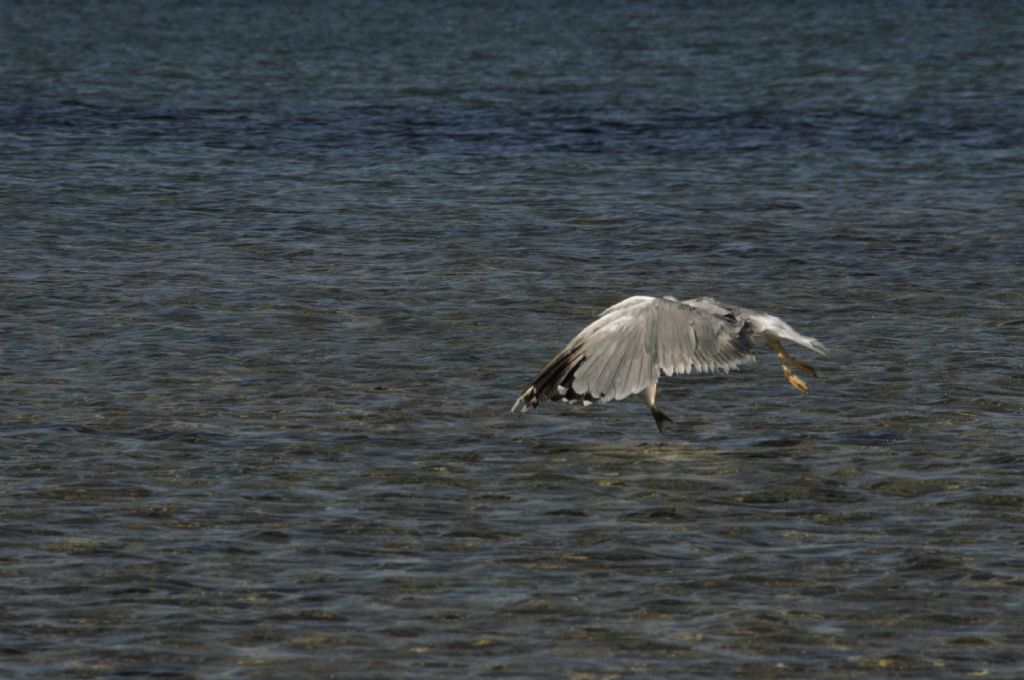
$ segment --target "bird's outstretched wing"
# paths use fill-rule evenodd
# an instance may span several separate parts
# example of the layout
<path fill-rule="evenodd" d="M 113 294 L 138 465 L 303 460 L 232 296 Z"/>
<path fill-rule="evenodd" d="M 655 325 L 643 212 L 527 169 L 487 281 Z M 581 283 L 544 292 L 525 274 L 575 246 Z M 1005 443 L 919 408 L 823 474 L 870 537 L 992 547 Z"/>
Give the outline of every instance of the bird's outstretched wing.
<path fill-rule="evenodd" d="M 544 400 L 590 403 L 622 399 L 657 383 L 659 376 L 680 373 L 727 371 L 753 361 L 754 338 L 748 321 L 725 308 L 720 311 L 678 301 L 670 297 L 634 296 L 606 309 L 599 318 L 582 330 L 538 375 L 519 396 L 512 410 L 520 406 L 525 410 Z"/>

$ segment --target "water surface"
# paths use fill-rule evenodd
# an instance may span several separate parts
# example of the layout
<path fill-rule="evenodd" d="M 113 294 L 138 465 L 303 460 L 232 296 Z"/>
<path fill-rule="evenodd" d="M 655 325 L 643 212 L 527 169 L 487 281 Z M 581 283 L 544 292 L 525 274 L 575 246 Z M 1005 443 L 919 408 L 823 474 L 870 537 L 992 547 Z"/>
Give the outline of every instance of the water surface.
<path fill-rule="evenodd" d="M 371 677 L 1014 678 L 1024 672 L 1023 427 L 1024 14 L 1015 2 L 979 8 L 942 3 L 682 6 L 661 2 L 502 6 L 448 3 L 181 4 L 13 3 L 0 10 L 0 206 L 0 405 L 0 545 L 0 671 L 13 677 Z M 665 381 L 659 399 L 678 427 L 661 438 L 640 399 L 577 410 L 549 405 L 520 418 L 507 413 L 519 390 L 567 340 L 606 306 L 635 293 L 714 296 L 780 315 L 833 350 L 803 398 L 786 385 L 771 355 L 743 373 Z"/>

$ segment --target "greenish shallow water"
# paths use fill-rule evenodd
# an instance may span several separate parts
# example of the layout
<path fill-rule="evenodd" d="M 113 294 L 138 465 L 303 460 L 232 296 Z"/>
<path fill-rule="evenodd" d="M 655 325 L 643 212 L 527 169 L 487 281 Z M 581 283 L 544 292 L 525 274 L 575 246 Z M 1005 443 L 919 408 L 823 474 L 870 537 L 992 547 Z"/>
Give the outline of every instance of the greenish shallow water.
<path fill-rule="evenodd" d="M 1024 10 L 1015 2 L 980 9 L 943 3 L 684 6 L 652 2 L 489 7 L 465 3 L 180 4 L 121 3 L 11 3 L 0 9 L 0 235 L 0 521 L 0 674 L 16 677 L 364 677 L 1017 678 L 1024 672 L 1023 487 L 1024 341 Z M 661 438 L 640 399 L 580 410 L 549 405 L 520 418 L 507 413 L 518 391 L 600 309 L 634 293 L 714 296 L 779 314 L 832 349 L 806 397 L 790 390 L 771 356 L 739 374 L 665 380 L 659 398 L 679 427 Z"/>

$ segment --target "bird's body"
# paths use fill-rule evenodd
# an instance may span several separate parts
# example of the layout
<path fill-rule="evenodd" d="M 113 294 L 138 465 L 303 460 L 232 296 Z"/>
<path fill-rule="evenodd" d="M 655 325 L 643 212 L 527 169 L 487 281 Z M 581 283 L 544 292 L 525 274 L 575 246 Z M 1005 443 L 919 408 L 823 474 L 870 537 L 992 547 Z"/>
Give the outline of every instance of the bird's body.
<path fill-rule="evenodd" d="M 545 400 L 588 404 L 621 399 L 642 392 L 660 431 L 668 418 L 655 406 L 656 388 L 659 377 L 683 373 L 726 372 L 755 360 L 753 352 L 757 347 L 769 347 L 777 353 L 788 382 L 803 393 L 808 387 L 791 369 L 815 375 L 814 369 L 790 356 L 782 347 L 781 340 L 791 341 L 823 355 L 827 352 L 819 341 L 799 333 L 778 317 L 735 306 L 722 304 L 709 297 L 680 301 L 672 297 L 633 296 L 608 308 L 557 354 L 519 396 L 512 408 L 526 410 Z"/>

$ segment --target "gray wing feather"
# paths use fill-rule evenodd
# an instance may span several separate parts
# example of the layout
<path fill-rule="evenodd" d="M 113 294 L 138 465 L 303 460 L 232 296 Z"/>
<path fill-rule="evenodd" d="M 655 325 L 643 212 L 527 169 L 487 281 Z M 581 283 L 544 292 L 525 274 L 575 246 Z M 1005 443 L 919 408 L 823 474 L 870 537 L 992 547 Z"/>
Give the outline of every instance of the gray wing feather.
<path fill-rule="evenodd" d="M 661 374 L 670 376 L 676 373 L 727 371 L 754 360 L 752 332 L 748 323 L 743 317 L 716 305 L 693 305 L 668 297 L 660 298 L 637 296 L 625 300 L 605 310 L 598 319 L 581 331 L 545 368 L 520 396 L 513 409 L 520 404 L 525 408 L 545 399 L 591 402 L 622 399 L 655 384 Z"/>

